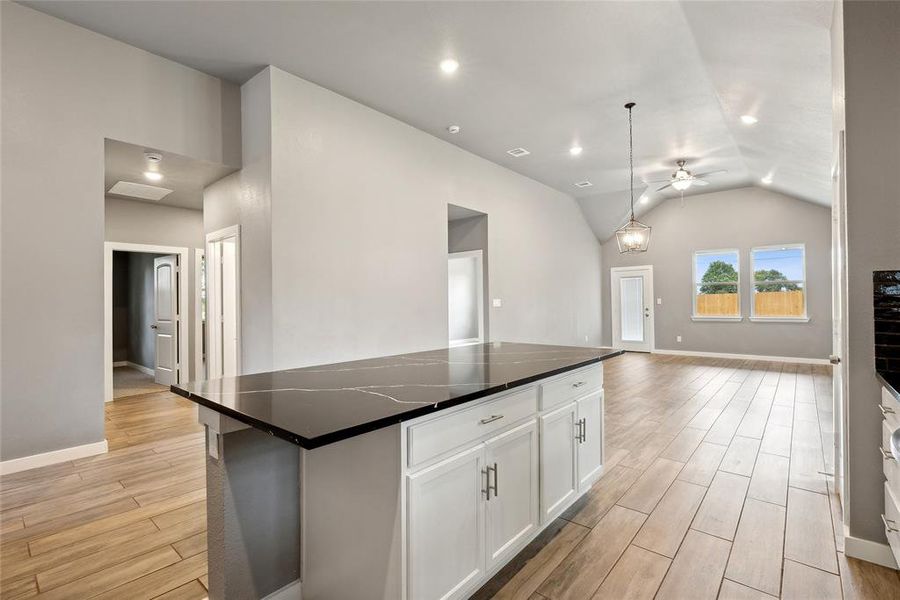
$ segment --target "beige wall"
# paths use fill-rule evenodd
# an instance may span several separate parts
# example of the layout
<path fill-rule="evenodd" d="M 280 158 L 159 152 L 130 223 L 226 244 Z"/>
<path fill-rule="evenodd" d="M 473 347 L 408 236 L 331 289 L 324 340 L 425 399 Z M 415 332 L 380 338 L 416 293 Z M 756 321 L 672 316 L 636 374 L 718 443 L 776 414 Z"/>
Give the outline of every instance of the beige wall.
<path fill-rule="evenodd" d="M 8 1 L 0 4 L 0 76 L 2 80 L 2 127 L 0 133 L 3 202 L 0 229 L 2 261 L 2 363 L 2 406 L 0 410 L 0 458 L 4 460 L 101 441 L 103 437 L 103 342 L 104 138 L 109 138 L 162 149 L 194 158 L 240 166 L 239 90 L 231 84 Z M 62 289 L 67 302 L 58 302 Z"/>
<path fill-rule="evenodd" d="M 603 321 L 604 343 L 611 344 L 609 268 L 652 264 L 654 268 L 654 294 L 663 304 L 654 306 L 655 344 L 658 349 L 826 359 L 831 350 L 830 215 L 828 208 L 763 189 L 751 187 L 688 197 L 667 200 L 640 218 L 652 228 L 650 247 L 645 254 L 619 255 L 614 237 L 603 244 Z M 785 323 L 751 322 L 748 318 L 752 299 L 750 293 L 752 277 L 749 255 L 751 247 L 792 243 L 806 243 L 806 259 L 809 323 Z M 744 320 L 740 322 L 696 322 L 691 320 L 693 291 L 693 253 L 698 250 L 733 248 L 740 250 L 741 304 Z M 683 342 L 675 341 L 680 334 Z"/>

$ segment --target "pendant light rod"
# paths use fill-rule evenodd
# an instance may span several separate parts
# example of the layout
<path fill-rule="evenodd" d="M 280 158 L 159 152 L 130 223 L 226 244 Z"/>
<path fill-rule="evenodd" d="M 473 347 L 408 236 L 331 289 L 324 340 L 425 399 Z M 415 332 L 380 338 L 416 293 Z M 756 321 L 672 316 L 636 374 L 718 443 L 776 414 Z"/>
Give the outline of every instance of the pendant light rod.
<path fill-rule="evenodd" d="M 634 221 L 634 179 L 633 156 L 633 135 L 632 114 L 632 110 L 636 103 L 634 102 L 627 102 L 624 107 L 628 110 L 629 132 L 629 156 L 630 178 L 630 219 Z"/>

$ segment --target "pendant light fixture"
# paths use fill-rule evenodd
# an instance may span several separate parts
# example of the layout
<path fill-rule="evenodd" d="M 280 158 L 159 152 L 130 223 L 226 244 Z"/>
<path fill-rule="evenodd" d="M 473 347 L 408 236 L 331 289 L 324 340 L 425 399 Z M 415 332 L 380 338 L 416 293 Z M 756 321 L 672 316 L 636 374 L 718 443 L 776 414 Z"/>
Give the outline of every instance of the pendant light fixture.
<path fill-rule="evenodd" d="M 629 157 L 630 179 L 630 220 L 615 232 L 619 253 L 640 253 L 648 250 L 651 227 L 635 219 L 634 212 L 634 179 L 633 156 L 633 143 L 632 110 L 635 105 L 633 101 L 624 105 L 628 112 L 629 134 Z"/>

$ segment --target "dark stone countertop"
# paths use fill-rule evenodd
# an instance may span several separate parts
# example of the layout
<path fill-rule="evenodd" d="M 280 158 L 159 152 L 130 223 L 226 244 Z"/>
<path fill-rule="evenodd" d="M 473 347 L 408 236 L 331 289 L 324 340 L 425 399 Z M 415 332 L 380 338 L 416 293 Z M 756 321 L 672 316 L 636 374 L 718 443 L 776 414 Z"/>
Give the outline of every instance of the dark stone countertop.
<path fill-rule="evenodd" d="M 319 447 L 516 387 L 617 356 L 623 352 L 610 349 L 495 342 L 317 366 L 194 382 L 170 388 L 176 393 L 213 410 L 308 449 Z"/>
<path fill-rule="evenodd" d="M 883 371 L 876 371 L 876 376 L 887 391 L 900 402 L 900 373 Z"/>

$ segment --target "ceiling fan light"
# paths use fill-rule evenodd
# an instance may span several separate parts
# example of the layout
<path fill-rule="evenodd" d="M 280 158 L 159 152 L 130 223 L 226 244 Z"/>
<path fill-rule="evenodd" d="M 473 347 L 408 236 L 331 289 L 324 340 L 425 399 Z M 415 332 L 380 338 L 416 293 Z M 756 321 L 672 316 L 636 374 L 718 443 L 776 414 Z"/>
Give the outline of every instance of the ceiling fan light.
<path fill-rule="evenodd" d="M 675 179 L 671 184 L 673 188 L 679 191 L 683 191 L 687 189 L 691 186 L 692 182 L 690 179 Z"/>
<path fill-rule="evenodd" d="M 637 220 L 632 218 L 623 226 L 615 231 L 619 253 L 639 253 L 647 251 L 649 244 L 651 231 L 651 227 Z"/>

